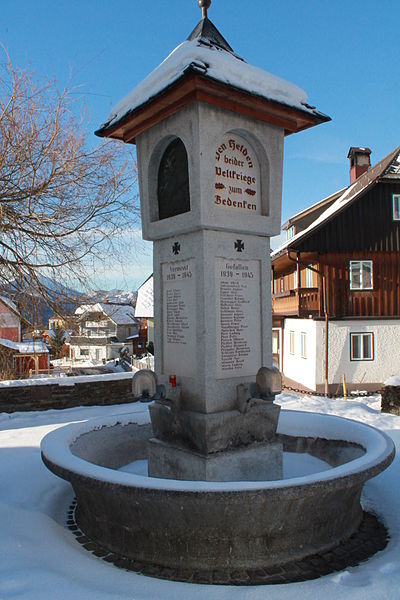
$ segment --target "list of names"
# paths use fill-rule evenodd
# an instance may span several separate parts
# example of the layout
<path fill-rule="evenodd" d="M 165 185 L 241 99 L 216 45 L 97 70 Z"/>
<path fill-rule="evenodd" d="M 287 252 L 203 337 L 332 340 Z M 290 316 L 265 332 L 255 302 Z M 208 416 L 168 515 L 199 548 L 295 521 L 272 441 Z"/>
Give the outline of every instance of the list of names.
<path fill-rule="evenodd" d="M 195 302 L 194 258 L 186 261 L 179 261 L 172 263 L 163 263 L 162 268 L 163 298 L 163 373 L 191 377 L 195 375 Z"/>
<path fill-rule="evenodd" d="M 260 293 L 260 266 L 258 260 L 240 261 L 217 258 L 216 263 L 217 319 L 217 378 L 223 378 L 245 376 L 255 374 L 261 364 L 261 332 Z"/>

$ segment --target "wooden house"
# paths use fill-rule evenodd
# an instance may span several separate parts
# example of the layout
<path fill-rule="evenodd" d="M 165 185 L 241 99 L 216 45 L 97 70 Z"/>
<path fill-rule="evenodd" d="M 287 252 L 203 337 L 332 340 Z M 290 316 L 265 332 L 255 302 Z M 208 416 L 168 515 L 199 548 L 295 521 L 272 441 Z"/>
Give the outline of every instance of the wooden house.
<path fill-rule="evenodd" d="M 385 379 L 400 372 L 400 146 L 374 166 L 370 166 L 370 149 L 352 147 L 349 152 L 350 168 L 350 185 L 292 217 L 283 226 L 287 233 L 287 241 L 271 254 L 272 278 L 273 352 L 286 380 L 312 390 L 335 392 L 344 378 L 350 388 L 377 389 Z"/>
<path fill-rule="evenodd" d="M 15 342 L 21 341 L 21 327 L 22 317 L 16 305 L 8 298 L 4 296 L 0 296 L 0 338 L 9 340 Z"/>

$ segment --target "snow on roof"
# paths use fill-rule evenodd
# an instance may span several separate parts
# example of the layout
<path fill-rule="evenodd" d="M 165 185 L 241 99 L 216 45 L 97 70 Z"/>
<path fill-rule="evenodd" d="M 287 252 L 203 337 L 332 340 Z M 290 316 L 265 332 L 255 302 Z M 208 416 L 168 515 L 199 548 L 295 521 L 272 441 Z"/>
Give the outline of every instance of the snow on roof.
<path fill-rule="evenodd" d="M 75 312 L 78 316 L 85 317 L 86 314 L 93 313 L 99 313 L 101 312 L 108 316 L 115 324 L 120 325 L 136 324 L 135 316 L 134 313 L 135 311 L 133 306 L 128 304 L 108 304 L 99 302 L 99 303 L 88 305 L 83 305 L 77 308 Z"/>
<path fill-rule="evenodd" d="M 315 108 L 306 104 L 307 98 L 306 92 L 297 86 L 267 72 L 260 68 L 250 65 L 232 53 L 212 44 L 201 38 L 186 40 L 174 49 L 164 61 L 116 105 L 100 129 L 116 124 L 128 113 L 143 105 L 163 91 L 185 74 L 190 69 L 206 77 L 265 98 L 312 114 L 316 114 Z"/>
<path fill-rule="evenodd" d="M 373 186 L 379 179 L 394 176 L 394 171 L 400 176 L 400 145 L 379 162 L 355 180 L 353 184 L 346 188 L 336 201 L 332 204 L 314 221 L 305 229 L 286 241 L 271 254 L 272 259 L 316 229 L 321 225 L 327 221 L 334 215 L 342 210 L 355 200 L 369 188 Z"/>
<path fill-rule="evenodd" d="M 76 309 L 74 314 L 80 316 L 78 315 L 82 315 L 86 312 L 87 312 L 91 309 L 93 305 L 85 304 L 87 305 L 81 305 L 78 307 Z"/>
<path fill-rule="evenodd" d="M 137 301 L 135 311 L 135 317 L 142 318 L 154 318 L 154 303 L 153 280 L 153 274 L 139 287 L 138 292 Z"/>
<path fill-rule="evenodd" d="M 112 321 L 118 325 L 135 324 L 136 322 L 135 317 L 134 310 L 133 306 L 129 305 L 121 305 L 107 304 L 99 303 L 101 309 Z"/>
<path fill-rule="evenodd" d="M 325 204 L 332 202 L 347 189 L 347 186 L 322 199 L 300 211 L 292 216 L 282 225 L 282 229 L 288 229 L 293 222 L 314 211 L 320 208 Z"/>
<path fill-rule="evenodd" d="M 14 342 L 8 339 L 0 338 L 0 345 L 4 346 L 17 351 L 22 354 L 45 353 L 49 352 L 47 347 L 44 343 L 40 341 L 30 342 Z"/>
<path fill-rule="evenodd" d="M 19 315 L 20 315 L 20 312 L 19 312 L 17 307 L 13 301 L 12 301 L 8 298 L 2 295 L 0 295 L 0 301 L 4 303 L 6 305 L 12 310 Z"/>
<path fill-rule="evenodd" d="M 400 175 L 400 152 L 390 163 L 388 167 L 386 169 L 383 176 Z"/>

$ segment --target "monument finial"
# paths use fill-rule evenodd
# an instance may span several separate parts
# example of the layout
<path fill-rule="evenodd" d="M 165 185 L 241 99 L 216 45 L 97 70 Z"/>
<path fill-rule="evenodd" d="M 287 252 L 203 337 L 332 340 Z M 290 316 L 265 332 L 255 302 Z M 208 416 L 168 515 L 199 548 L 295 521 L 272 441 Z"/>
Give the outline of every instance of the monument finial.
<path fill-rule="evenodd" d="M 207 18 L 207 11 L 211 4 L 211 0 L 198 0 L 198 4 L 202 11 L 202 19 Z"/>

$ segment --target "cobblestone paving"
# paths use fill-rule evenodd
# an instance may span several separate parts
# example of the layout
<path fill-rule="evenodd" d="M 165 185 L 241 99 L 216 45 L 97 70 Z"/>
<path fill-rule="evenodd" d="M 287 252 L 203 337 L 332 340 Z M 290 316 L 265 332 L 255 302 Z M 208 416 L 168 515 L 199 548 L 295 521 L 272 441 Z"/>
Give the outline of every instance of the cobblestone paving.
<path fill-rule="evenodd" d="M 79 528 L 75 520 L 76 500 L 71 505 L 68 512 L 67 526 L 74 534 L 77 540 L 86 549 L 96 556 L 120 568 L 149 576 L 171 580 L 194 583 L 228 585 L 254 585 L 291 583 L 315 579 L 328 574 L 340 571 L 350 566 L 354 567 L 386 547 L 389 538 L 387 530 L 379 520 L 373 514 L 364 512 L 363 520 L 358 531 L 346 541 L 328 552 L 312 555 L 301 560 L 263 569 L 201 571 L 185 570 L 178 570 L 157 565 L 145 564 L 110 552 L 86 536 Z"/>

